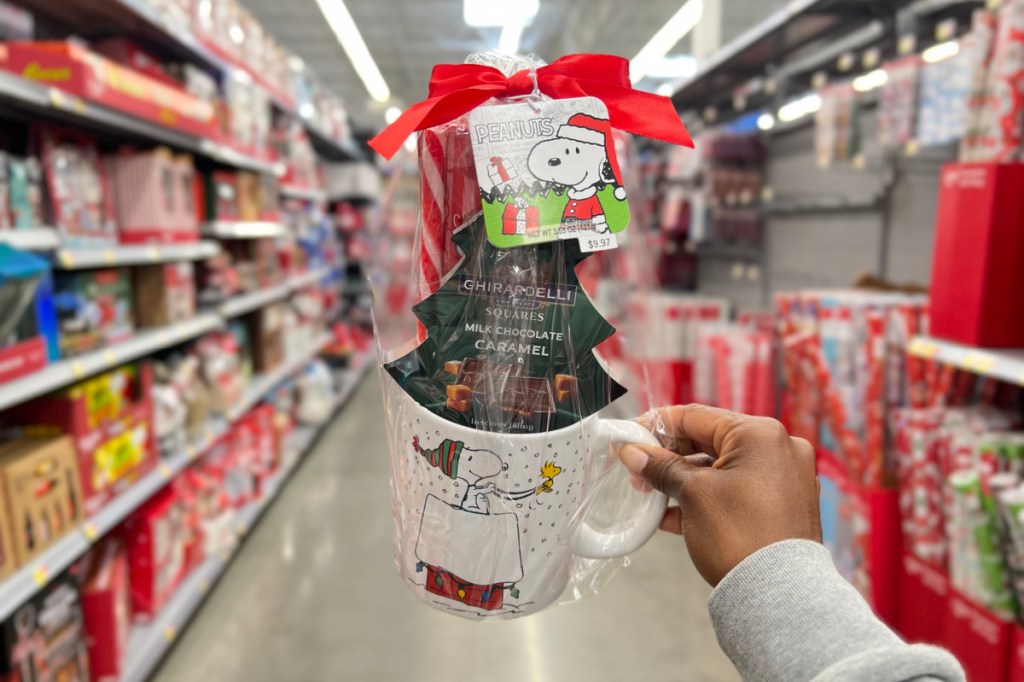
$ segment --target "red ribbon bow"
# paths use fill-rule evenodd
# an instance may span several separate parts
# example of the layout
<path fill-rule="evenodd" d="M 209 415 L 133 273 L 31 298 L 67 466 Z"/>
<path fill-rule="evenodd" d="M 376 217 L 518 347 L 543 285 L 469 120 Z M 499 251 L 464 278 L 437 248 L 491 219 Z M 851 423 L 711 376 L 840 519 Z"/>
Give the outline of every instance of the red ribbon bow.
<path fill-rule="evenodd" d="M 495 97 L 502 98 L 529 95 L 534 92 L 534 77 L 539 91 L 554 99 L 562 99 L 591 96 L 602 100 L 608 109 L 612 127 L 634 134 L 693 148 L 693 142 L 669 98 L 633 89 L 629 77 L 629 62 L 624 58 L 608 55 L 580 54 L 566 56 L 533 72 L 527 69 L 508 77 L 493 67 L 468 64 L 442 64 L 434 67 L 430 83 L 430 97 L 406 110 L 401 117 L 370 141 L 370 146 L 389 160 L 413 132 L 433 127 L 454 120 Z"/>

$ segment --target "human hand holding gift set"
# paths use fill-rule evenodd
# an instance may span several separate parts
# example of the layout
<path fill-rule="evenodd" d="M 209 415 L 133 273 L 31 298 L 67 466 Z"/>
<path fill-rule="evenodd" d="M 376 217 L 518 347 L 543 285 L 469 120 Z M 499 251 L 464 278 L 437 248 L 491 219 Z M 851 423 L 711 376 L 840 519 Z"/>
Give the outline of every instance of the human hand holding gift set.
<path fill-rule="evenodd" d="M 428 99 L 414 106 L 370 143 L 387 158 L 418 130 L 422 196 L 418 236 L 417 339 L 401 349 L 382 349 L 386 410 L 391 449 L 392 493 L 398 536 L 396 551 L 400 572 L 420 599 L 442 610 L 471 619 L 515 617 L 534 613 L 555 602 L 571 583 L 579 593 L 593 589 L 575 584 L 574 564 L 625 556 L 645 543 L 659 527 L 667 504 L 663 494 L 629 495 L 616 501 L 613 527 L 601 531 L 588 519 L 613 443 L 637 442 L 657 445 L 655 435 L 638 424 L 601 419 L 597 413 L 625 393 L 593 349 L 614 334 L 577 280 L 575 269 L 593 251 L 613 249 L 630 219 L 611 128 L 692 147 L 691 140 L 668 98 L 631 90 L 626 59 L 600 55 L 573 55 L 547 66 L 495 55 L 474 55 L 467 64 L 435 66 Z"/>

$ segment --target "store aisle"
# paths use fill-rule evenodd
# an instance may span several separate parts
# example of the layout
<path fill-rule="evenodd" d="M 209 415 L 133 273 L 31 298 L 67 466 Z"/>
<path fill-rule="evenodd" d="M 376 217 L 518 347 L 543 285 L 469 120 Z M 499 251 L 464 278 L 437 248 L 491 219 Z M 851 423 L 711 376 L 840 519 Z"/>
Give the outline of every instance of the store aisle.
<path fill-rule="evenodd" d="M 321 680 L 428 682 L 468 678 L 500 682 L 575 680 L 716 681 L 739 678 L 715 643 L 705 608 L 708 589 L 691 564 L 679 539 L 662 535 L 651 542 L 599 597 L 517 621 L 481 625 L 463 621 L 422 606 L 399 580 L 392 560 L 392 530 L 380 392 L 376 376 L 370 375 L 256 529 L 156 677 L 159 682 L 214 680 L 221 682 L 317 682 Z"/>

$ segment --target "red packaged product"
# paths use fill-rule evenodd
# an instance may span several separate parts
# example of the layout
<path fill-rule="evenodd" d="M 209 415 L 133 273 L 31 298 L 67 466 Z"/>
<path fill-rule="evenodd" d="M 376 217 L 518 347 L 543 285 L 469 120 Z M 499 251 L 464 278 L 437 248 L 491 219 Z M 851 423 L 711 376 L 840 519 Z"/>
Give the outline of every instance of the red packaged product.
<path fill-rule="evenodd" d="M 949 164 L 942 170 L 931 294 L 931 332 L 934 336 L 974 346 L 1001 348 L 1024 347 L 1024 316 L 1019 315 L 1019 297 L 1024 288 L 1024 268 L 1020 268 L 1019 257 L 1024 251 L 1024 196 L 1019 189 L 1024 183 L 1024 164 Z"/>
<path fill-rule="evenodd" d="M 80 566 L 82 586 L 82 604 L 92 682 L 117 682 L 121 678 L 131 623 L 131 601 L 129 587 L 129 570 L 128 557 L 123 542 L 117 538 L 111 538 L 95 548 L 88 554 Z"/>
<path fill-rule="evenodd" d="M 159 493 L 129 519 L 123 526 L 122 534 L 128 547 L 131 579 L 131 599 L 135 621 L 148 622 L 160 611 L 185 576 L 186 550 L 185 514 L 182 504 L 172 488 L 168 487 Z"/>

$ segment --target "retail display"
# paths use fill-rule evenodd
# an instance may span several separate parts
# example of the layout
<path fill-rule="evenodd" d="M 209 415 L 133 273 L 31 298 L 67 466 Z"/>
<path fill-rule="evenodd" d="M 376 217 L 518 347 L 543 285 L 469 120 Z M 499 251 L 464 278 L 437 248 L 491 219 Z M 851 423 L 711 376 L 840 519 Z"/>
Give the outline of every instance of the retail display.
<path fill-rule="evenodd" d="M 9 381 L 39 370 L 58 356 L 58 337 L 56 316 L 54 312 L 52 288 L 49 265 L 46 261 L 34 255 L 18 251 L 0 243 L 0 309 L 4 310 L 0 316 L 0 382 Z"/>
<path fill-rule="evenodd" d="M 121 241 L 125 243 L 141 243 L 198 241 L 199 235 L 194 199 L 195 173 L 191 156 L 175 155 L 166 147 L 147 152 L 126 150 L 107 158 L 111 191 L 114 198 L 115 213 Z"/>
<path fill-rule="evenodd" d="M 816 156 L 819 167 L 826 168 L 837 162 L 849 161 L 860 149 L 859 130 L 856 124 L 857 118 L 857 102 L 852 82 L 829 84 L 820 94 L 822 105 L 816 116 Z"/>
<path fill-rule="evenodd" d="M 193 262 L 179 262 L 162 265 L 143 266 L 133 270 L 133 281 L 134 315 L 139 328 L 162 327 L 185 321 L 193 317 L 196 312 L 196 286 Z"/>
<path fill-rule="evenodd" d="M 40 159 L 44 170 L 50 215 L 64 242 L 70 245 L 103 245 L 116 243 L 118 238 L 105 170 L 100 157 L 95 139 L 87 135 L 50 126 L 39 126 L 35 133 Z"/>
<path fill-rule="evenodd" d="M 111 538 L 95 548 L 85 557 L 79 566 L 81 586 L 81 600 L 91 678 L 94 682 L 114 682 L 121 679 L 131 623 L 131 603 L 128 556 L 122 541 L 117 538 Z"/>
<path fill-rule="evenodd" d="M 131 336 L 135 328 L 133 297 L 130 273 L 123 269 L 103 269 L 56 273 L 54 302 L 59 328 L 59 342 L 61 355 L 65 357 L 83 353 L 107 344 L 115 343 Z"/>

